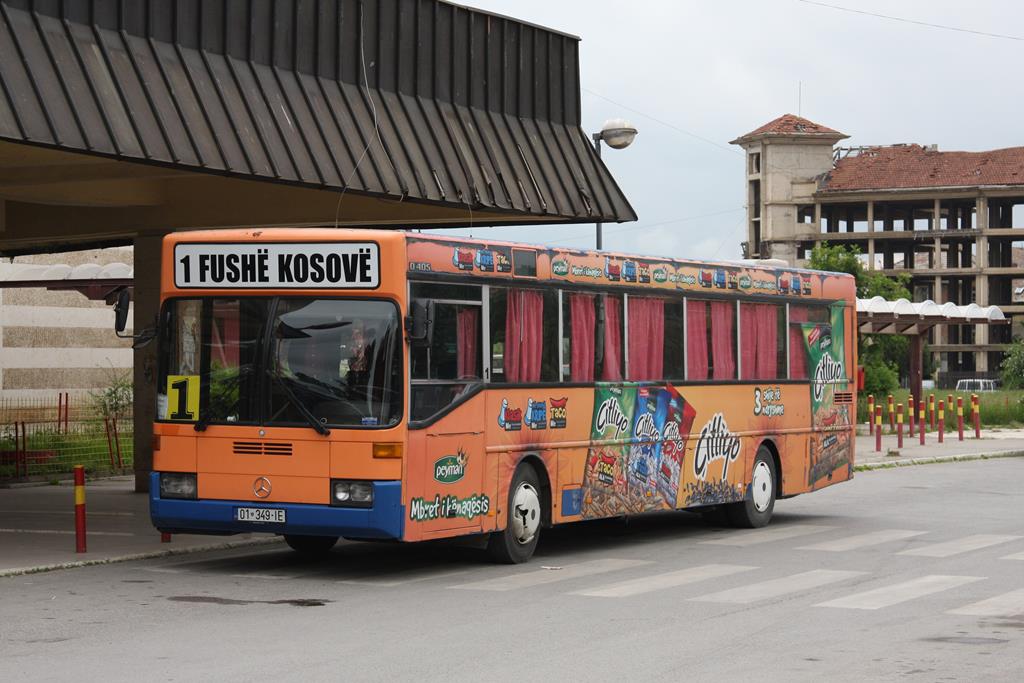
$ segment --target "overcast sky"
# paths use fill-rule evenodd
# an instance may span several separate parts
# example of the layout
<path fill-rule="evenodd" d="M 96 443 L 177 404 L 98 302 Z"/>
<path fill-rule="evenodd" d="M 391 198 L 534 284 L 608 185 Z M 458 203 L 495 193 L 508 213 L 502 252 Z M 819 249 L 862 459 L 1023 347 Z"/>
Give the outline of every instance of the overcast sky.
<path fill-rule="evenodd" d="M 844 144 L 938 143 L 940 150 L 980 150 L 1024 145 L 1020 66 L 1024 61 L 1024 3 L 1008 0 L 824 0 L 830 4 L 969 30 L 1019 36 L 1021 40 L 993 38 L 850 13 L 793 0 L 461 0 L 466 4 L 574 34 L 581 37 L 582 125 L 587 132 L 597 131 L 607 118 L 626 117 L 640 131 L 635 143 L 624 151 L 604 149 L 603 158 L 638 213 L 637 223 L 605 225 L 605 249 L 683 257 L 731 259 L 741 257 L 739 242 L 745 240 L 743 156 L 729 141 L 785 113 L 796 113 L 852 136 Z M 594 225 L 473 229 L 473 236 L 593 248 Z M 802 80 L 802 104 L 798 113 L 798 85 Z"/>

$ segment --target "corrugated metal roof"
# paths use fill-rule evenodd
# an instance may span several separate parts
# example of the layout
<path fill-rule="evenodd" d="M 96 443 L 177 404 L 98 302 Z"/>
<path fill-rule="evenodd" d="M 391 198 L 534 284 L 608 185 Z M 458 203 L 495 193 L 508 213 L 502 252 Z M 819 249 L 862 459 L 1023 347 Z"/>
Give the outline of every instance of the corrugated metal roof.
<path fill-rule="evenodd" d="M 570 221 L 629 221 L 637 217 L 580 128 L 578 38 L 498 16 L 432 0 L 0 0 L 0 138 L 182 168 L 477 209 Z"/>

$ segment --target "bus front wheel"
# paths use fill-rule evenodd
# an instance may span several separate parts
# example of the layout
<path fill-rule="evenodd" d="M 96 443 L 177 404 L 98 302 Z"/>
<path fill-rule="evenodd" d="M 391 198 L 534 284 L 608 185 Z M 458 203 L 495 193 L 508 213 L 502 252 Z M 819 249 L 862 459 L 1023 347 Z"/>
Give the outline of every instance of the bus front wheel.
<path fill-rule="evenodd" d="M 726 511 L 732 525 L 744 528 L 759 528 L 767 525 L 772 515 L 776 497 L 776 475 L 774 460 L 768 448 L 761 446 L 758 451 L 752 467 L 750 494 L 745 500 L 727 506 Z"/>
<path fill-rule="evenodd" d="M 295 551 L 303 556 L 314 557 L 322 556 L 328 553 L 338 541 L 338 537 L 330 536 L 315 536 L 289 535 L 285 534 L 284 538 L 287 544 Z"/>
<path fill-rule="evenodd" d="M 533 467 L 527 464 L 521 464 L 517 469 L 510 486 L 506 506 L 506 524 L 503 530 L 491 533 L 487 546 L 488 553 L 494 561 L 506 564 L 516 564 L 526 562 L 532 557 L 539 539 L 542 520 L 542 502 L 540 482 L 537 474 Z"/>

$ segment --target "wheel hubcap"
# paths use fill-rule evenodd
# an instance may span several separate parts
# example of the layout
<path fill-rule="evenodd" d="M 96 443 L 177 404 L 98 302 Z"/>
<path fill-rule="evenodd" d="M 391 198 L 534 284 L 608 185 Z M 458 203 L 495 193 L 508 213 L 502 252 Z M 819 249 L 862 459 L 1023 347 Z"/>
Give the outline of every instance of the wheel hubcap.
<path fill-rule="evenodd" d="M 519 485 L 513 497 L 512 508 L 511 530 L 518 543 L 523 544 L 530 543 L 536 535 L 540 525 L 541 517 L 540 497 L 536 489 L 531 485 L 524 482 Z"/>
<path fill-rule="evenodd" d="M 759 512 L 764 512 L 768 507 L 771 501 L 773 488 L 772 475 L 769 467 L 766 462 L 761 461 L 755 464 L 752 476 L 752 496 L 755 509 Z"/>

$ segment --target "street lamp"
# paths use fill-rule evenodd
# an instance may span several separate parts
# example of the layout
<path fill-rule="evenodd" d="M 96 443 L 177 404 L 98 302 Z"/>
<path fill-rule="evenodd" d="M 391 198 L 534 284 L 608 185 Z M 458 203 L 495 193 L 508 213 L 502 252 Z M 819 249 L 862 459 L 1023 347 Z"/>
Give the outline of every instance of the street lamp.
<path fill-rule="evenodd" d="M 604 123 L 600 132 L 592 134 L 595 150 L 599 158 L 601 157 L 601 142 L 604 141 L 611 149 L 623 149 L 629 146 L 637 136 L 637 131 L 630 123 L 623 119 L 610 119 Z M 596 250 L 602 250 L 602 225 L 599 221 L 596 225 Z"/>

